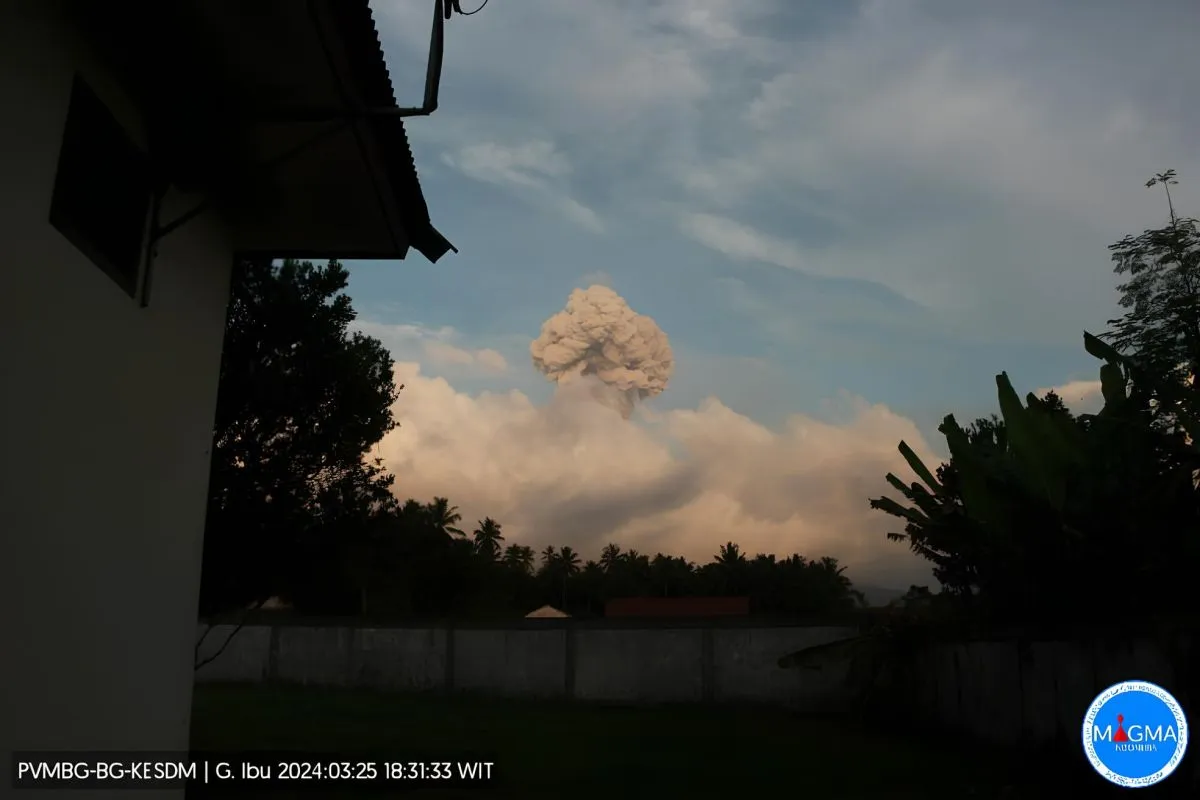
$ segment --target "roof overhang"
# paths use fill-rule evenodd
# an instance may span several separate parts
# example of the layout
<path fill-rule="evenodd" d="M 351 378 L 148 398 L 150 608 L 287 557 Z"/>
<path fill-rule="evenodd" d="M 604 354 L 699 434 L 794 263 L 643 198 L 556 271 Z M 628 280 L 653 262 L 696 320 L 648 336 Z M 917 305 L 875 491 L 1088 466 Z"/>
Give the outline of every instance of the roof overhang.
<path fill-rule="evenodd" d="M 146 114 L 151 156 L 170 185 L 206 197 L 228 218 L 238 252 L 309 258 L 403 258 L 411 246 L 433 262 L 454 248 L 431 224 L 402 119 L 377 113 L 397 105 L 368 0 L 178 0 L 169 3 L 129 0 L 96 3 L 80 0 L 81 28 L 122 75 Z M 298 113 L 304 109 L 326 109 L 325 114 Z"/>

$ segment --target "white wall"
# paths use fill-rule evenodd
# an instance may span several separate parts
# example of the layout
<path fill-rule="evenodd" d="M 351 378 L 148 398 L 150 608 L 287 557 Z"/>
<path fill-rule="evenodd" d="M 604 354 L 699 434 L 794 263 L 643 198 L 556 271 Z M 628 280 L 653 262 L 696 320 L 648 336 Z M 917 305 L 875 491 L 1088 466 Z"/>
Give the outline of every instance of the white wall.
<path fill-rule="evenodd" d="M 205 496 L 231 256 L 220 220 L 205 214 L 169 236 L 161 245 L 150 308 L 143 309 L 47 223 L 60 139 L 75 69 L 140 137 L 138 114 L 55 16 L 54 0 L 0 4 L 0 364 L 0 749 L 187 749 Z M 0 753 L 0 795 L 9 787 L 10 756 Z M 164 214 L 167 221 L 190 204 L 175 203 Z"/>

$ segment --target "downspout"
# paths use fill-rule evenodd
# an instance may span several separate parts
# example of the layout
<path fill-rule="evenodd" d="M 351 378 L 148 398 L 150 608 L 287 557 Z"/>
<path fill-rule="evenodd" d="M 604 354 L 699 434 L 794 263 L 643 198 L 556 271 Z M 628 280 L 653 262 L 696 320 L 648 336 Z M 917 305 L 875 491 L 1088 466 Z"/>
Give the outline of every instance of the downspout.
<path fill-rule="evenodd" d="M 349 96 L 341 77 L 334 65 L 333 55 L 313 0 L 307 0 L 308 14 L 320 41 L 327 65 L 342 99 L 343 108 L 338 110 L 305 111 L 301 110 L 283 112 L 282 116 L 289 121 L 330 122 L 335 124 L 263 165 L 269 167 L 281 164 L 320 141 L 343 129 L 352 120 L 366 118 L 407 117 L 428 116 L 437 110 L 443 59 L 444 37 L 444 23 L 457 8 L 453 0 L 434 0 L 434 11 L 423 101 L 420 107 L 374 107 L 355 109 L 349 102 Z M 170 223 L 162 224 L 160 216 L 168 185 L 156 183 L 152 199 L 149 228 L 141 273 L 139 304 L 142 308 L 148 308 L 158 244 L 164 237 L 211 208 L 212 200 L 205 200 Z M 371 178 L 374 192 L 381 209 L 387 207 L 384 192 L 373 172 Z M 361 157 L 368 162 L 366 146 L 358 129 L 352 128 Z M 401 249 L 392 230 L 391 237 L 397 250 Z"/>
<path fill-rule="evenodd" d="M 443 0 L 434 0 L 434 16 L 432 26 L 423 101 L 419 107 L 401 107 L 395 106 L 356 108 L 349 102 L 349 96 L 341 76 L 335 67 L 333 55 L 325 30 L 316 8 L 316 0 L 308 0 L 307 7 L 310 20 L 319 38 L 327 66 L 336 83 L 343 105 L 342 109 L 300 110 L 291 110 L 283 112 L 289 121 L 324 121 L 367 118 L 428 116 L 437 110 L 443 59 L 444 41 L 444 21 L 450 17 L 453 9 Z"/>
<path fill-rule="evenodd" d="M 307 0 L 307 11 L 321 46 L 328 70 L 334 81 L 343 107 L 336 111 L 301 112 L 297 115 L 289 112 L 288 117 L 315 120 L 427 116 L 437 109 L 443 55 L 444 21 L 449 14 L 449 7 L 444 4 L 444 0 L 434 0 L 434 14 L 423 104 L 415 108 L 389 107 L 355 108 L 343 79 L 337 68 L 333 52 L 316 6 L 317 0 Z M 389 236 L 396 251 L 402 254 L 408 250 L 409 242 L 400 243 L 388 211 L 390 207 L 385 189 L 375 171 L 370 171 L 370 180 L 378 207 L 388 222 Z M 360 157 L 366 165 L 373 162 L 360 128 L 352 125 L 351 128 Z"/>

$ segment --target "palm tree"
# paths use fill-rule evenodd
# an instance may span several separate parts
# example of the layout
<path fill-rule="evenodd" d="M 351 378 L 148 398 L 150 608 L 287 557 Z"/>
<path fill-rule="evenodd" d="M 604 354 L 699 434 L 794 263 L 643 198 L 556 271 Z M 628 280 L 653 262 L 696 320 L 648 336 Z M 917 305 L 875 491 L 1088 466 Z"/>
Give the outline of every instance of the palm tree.
<path fill-rule="evenodd" d="M 719 585 L 720 591 L 727 593 L 741 595 L 747 588 L 747 567 L 749 562 L 736 543 L 730 542 L 720 547 L 719 552 L 714 559 L 714 573 Z"/>
<path fill-rule="evenodd" d="M 504 539 L 501 530 L 502 526 L 490 517 L 485 517 L 474 532 L 475 551 L 479 554 L 485 556 L 490 560 L 495 560 L 500 552 L 500 544 Z"/>
<path fill-rule="evenodd" d="M 568 579 L 580 572 L 580 557 L 570 546 L 563 546 L 555 557 L 554 563 L 561 574 L 562 588 L 562 607 L 565 611 L 567 604 L 567 587 Z"/>
<path fill-rule="evenodd" d="M 464 531 L 456 526 L 462 519 L 457 507 L 451 505 L 446 497 L 435 497 L 433 501 L 426 506 L 426 511 L 434 528 L 451 537 L 458 537 L 465 536 Z"/>
<path fill-rule="evenodd" d="M 541 554 L 542 562 L 542 571 L 545 572 L 551 570 L 557 565 L 558 559 L 558 553 L 552 545 L 547 545 Z"/>
<path fill-rule="evenodd" d="M 512 544 L 505 547 L 503 561 L 505 565 L 523 575 L 527 575 L 532 573 L 535 557 L 535 553 L 531 547 L 517 544 Z"/>
<path fill-rule="evenodd" d="M 563 546 L 558 554 L 558 562 L 562 565 L 564 574 L 570 576 L 574 575 L 579 573 L 581 561 L 579 556 L 570 546 Z"/>
<path fill-rule="evenodd" d="M 689 594 L 690 586 L 693 570 L 692 566 L 685 558 L 669 556 L 659 553 L 650 561 L 650 572 L 653 577 L 654 589 L 665 597 Z"/>
<path fill-rule="evenodd" d="M 598 602 L 602 610 L 605 597 L 605 585 L 607 576 L 601 564 L 593 560 L 587 560 L 584 565 L 579 575 L 581 588 L 589 612 L 594 611 L 594 601 Z"/>
<path fill-rule="evenodd" d="M 620 546 L 614 543 L 610 543 L 603 548 L 599 563 L 605 572 L 611 572 L 615 566 L 619 564 L 622 554 Z"/>
<path fill-rule="evenodd" d="M 410 518 L 415 518 L 428 512 L 427 506 L 414 499 L 410 498 L 403 505 L 400 511 L 400 515 Z"/>
<path fill-rule="evenodd" d="M 654 581 L 651 560 L 648 556 L 635 550 L 630 550 L 626 554 L 628 577 L 631 583 L 630 588 L 638 595 L 644 595 L 653 593 Z"/>
<path fill-rule="evenodd" d="M 737 564 L 746 562 L 746 558 L 744 554 L 740 552 L 740 547 L 735 543 L 730 542 L 720 546 L 718 555 L 714 558 L 717 563 L 728 565 Z"/>

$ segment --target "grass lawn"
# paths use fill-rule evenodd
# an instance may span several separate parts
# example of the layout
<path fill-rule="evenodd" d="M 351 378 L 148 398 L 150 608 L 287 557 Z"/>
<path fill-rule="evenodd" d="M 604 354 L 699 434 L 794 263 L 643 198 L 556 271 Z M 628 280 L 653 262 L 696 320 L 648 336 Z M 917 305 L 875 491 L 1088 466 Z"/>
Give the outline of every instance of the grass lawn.
<path fill-rule="evenodd" d="M 699 707 L 626 708 L 460 696 L 396 694 L 274 686 L 207 686 L 196 687 L 191 745 L 198 750 L 256 750 L 269 749 L 369 751 L 403 757 L 408 751 L 449 759 L 470 751 L 495 762 L 498 781 L 485 791 L 480 783 L 474 793 L 460 787 L 405 792 L 405 797 L 461 797 L 650 798 L 668 800 L 679 798 L 944 798 L 1031 797 L 1025 792 L 1001 795 L 1001 788 L 1016 781 L 985 748 L 958 749 L 905 738 L 901 732 L 869 732 L 844 720 L 798 716 L 782 710 Z"/>

